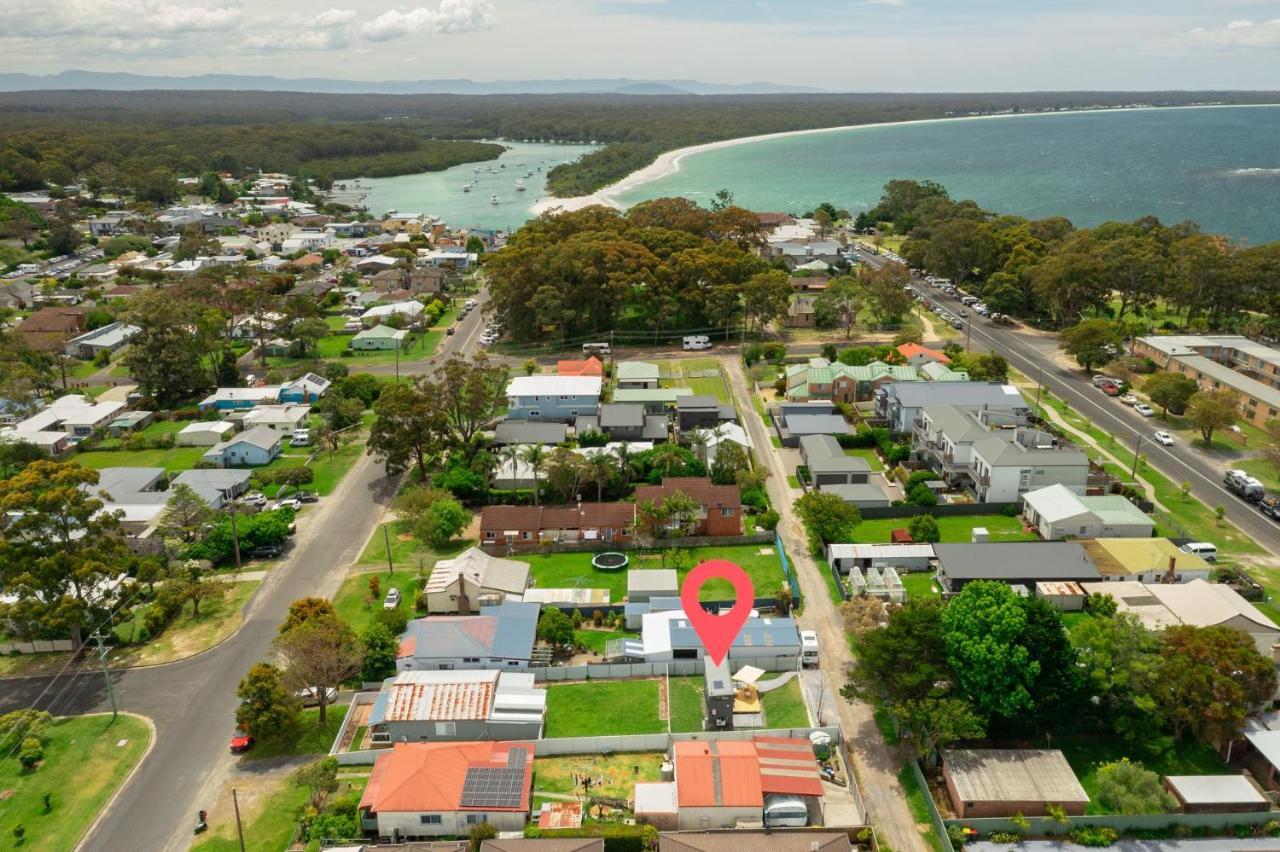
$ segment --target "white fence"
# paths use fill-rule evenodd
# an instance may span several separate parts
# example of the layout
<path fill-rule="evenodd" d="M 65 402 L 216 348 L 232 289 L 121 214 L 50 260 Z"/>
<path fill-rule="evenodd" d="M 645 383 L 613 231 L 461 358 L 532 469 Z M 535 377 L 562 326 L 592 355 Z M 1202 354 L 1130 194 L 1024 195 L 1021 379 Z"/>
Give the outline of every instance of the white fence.
<path fill-rule="evenodd" d="M 588 664 L 569 666 L 531 667 L 527 670 L 532 672 L 537 682 L 576 681 L 598 679 L 642 678 L 668 676 L 696 676 L 704 673 L 705 665 L 703 660 L 677 660 L 664 663 L 622 663 Z M 734 657 L 730 664 L 735 670 L 746 665 L 751 665 L 770 672 L 793 671 L 799 668 L 799 657 L 792 655 L 746 658 Z"/>
<path fill-rule="evenodd" d="M 787 737 L 807 739 L 813 730 L 824 731 L 831 739 L 833 745 L 841 742 L 840 728 L 832 726 L 816 728 L 753 729 L 706 732 L 643 734 L 596 737 L 572 737 L 535 740 L 535 756 L 549 756 L 583 754 L 606 754 L 640 752 L 667 752 L 674 741 L 693 740 L 749 740 L 756 736 Z M 384 753 L 386 749 L 369 749 L 344 753 L 331 753 L 341 765 L 371 765 L 379 753 Z"/>
<path fill-rule="evenodd" d="M 0 655 L 45 653 L 56 652 L 68 652 L 74 649 L 71 639 L 60 639 L 58 640 L 41 640 L 0 642 Z"/>

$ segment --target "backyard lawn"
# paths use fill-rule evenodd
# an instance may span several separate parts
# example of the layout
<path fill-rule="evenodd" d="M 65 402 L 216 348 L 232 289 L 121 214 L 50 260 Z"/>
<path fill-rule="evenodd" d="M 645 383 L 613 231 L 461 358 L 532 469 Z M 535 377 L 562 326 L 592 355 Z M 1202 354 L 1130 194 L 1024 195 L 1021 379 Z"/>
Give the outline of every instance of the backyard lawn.
<path fill-rule="evenodd" d="M 77 453 L 71 456 L 71 460 L 86 467 L 97 469 L 112 467 L 161 467 L 171 474 L 194 468 L 208 448 L 198 447 L 175 447 L 167 449 L 152 449 L 131 451 L 121 450 L 95 450 Z"/>
<path fill-rule="evenodd" d="M 899 575 L 907 594 L 908 598 L 916 598 L 936 596 L 939 594 L 932 572 L 923 572 L 907 573 L 903 572 Z"/>
<path fill-rule="evenodd" d="M 597 654 L 603 654 L 608 641 L 616 639 L 631 639 L 640 638 L 637 632 L 587 629 L 575 629 L 574 634 L 574 640 L 579 646 Z"/>
<path fill-rule="evenodd" d="M 1234 774 L 1212 747 L 1199 742 L 1184 740 L 1175 741 L 1169 752 L 1146 752 L 1140 744 L 1129 743 L 1118 739 L 1073 737 L 1054 737 L 1053 747 L 1061 749 L 1091 800 L 1086 811 L 1087 815 L 1109 813 L 1098 802 L 1097 770 L 1099 765 L 1116 761 L 1126 757 L 1161 775 Z"/>
<path fill-rule="evenodd" d="M 697 358 L 693 359 L 676 359 L 660 362 L 661 387 L 688 387 L 694 394 L 714 396 L 722 403 L 732 402 L 731 394 L 721 375 L 718 359 L 713 358 Z"/>
<path fill-rule="evenodd" d="M 1020 518 L 993 514 L 937 517 L 942 542 L 965 543 L 970 541 L 973 528 L 984 527 L 989 531 L 991 541 L 1032 541 L 1038 538 L 1033 532 L 1023 532 Z M 907 529 L 910 518 L 892 518 L 886 519 L 863 520 L 855 530 L 855 538 L 858 542 L 877 543 L 888 543 L 892 529 Z"/>
<path fill-rule="evenodd" d="M 306 708 L 301 711 L 298 730 L 294 736 L 278 741 L 259 741 L 241 758 L 246 761 L 252 761 L 284 756 L 315 754 L 327 754 L 337 735 L 348 708 L 346 704 L 327 706 L 325 726 L 318 725 L 319 708 Z"/>
<path fill-rule="evenodd" d="M 705 710 L 704 703 L 703 677 L 671 677 L 669 681 L 669 699 L 671 722 L 671 731 L 676 732 L 695 732 L 703 730 L 702 723 Z"/>
<path fill-rule="evenodd" d="M 550 684 L 547 688 L 547 716 L 546 737 L 601 736 L 632 734 L 660 733 L 667 731 L 667 723 L 659 718 L 659 680 L 597 680 L 584 683 Z"/>
<path fill-rule="evenodd" d="M 29 848 L 33 850 L 71 850 L 98 812 L 140 759 L 151 738 L 149 727 L 139 717 L 123 714 L 113 721 L 108 714 L 58 719 L 47 729 L 50 739 L 44 750 L 44 760 L 32 771 L 25 771 L 14 755 L 0 762 L 0 789 L 10 795 L 0 801 L 0 836 L 9 848 Z M 25 841 L 10 847 L 17 825 L 25 828 Z M 50 796 L 51 811 L 46 813 L 43 800 L 46 794 Z"/>
<path fill-rule="evenodd" d="M 661 752 L 550 756 L 534 758 L 534 792 L 563 794 L 582 793 L 582 788 L 575 785 L 574 776 L 588 776 L 596 782 L 591 788 L 592 793 L 606 797 L 630 800 L 634 794 L 634 784 L 638 782 L 656 782 L 661 780 L 661 765 L 665 758 Z"/>
<path fill-rule="evenodd" d="M 670 698 L 671 728 L 673 732 L 701 732 L 704 713 L 703 677 L 680 677 L 670 679 Z M 775 690 L 762 694 L 765 728 L 802 728 L 810 726 L 799 678 L 794 678 L 786 684 Z M 769 673 L 764 680 L 775 678 L 777 673 Z"/>
<path fill-rule="evenodd" d="M 385 569 L 380 571 L 357 572 L 348 574 L 333 600 L 335 609 L 340 617 L 349 624 L 357 634 L 362 634 L 382 610 L 383 600 L 390 588 L 395 587 L 401 591 L 400 610 L 411 618 L 415 616 L 415 599 L 419 590 L 417 569 L 399 569 L 390 576 Z M 369 578 L 378 578 L 379 590 L 376 599 L 370 596 Z"/>
<path fill-rule="evenodd" d="M 621 602 L 627 593 L 627 570 L 608 572 L 596 570 L 591 564 L 592 552 L 524 555 L 511 557 L 529 563 L 538 588 L 602 588 L 609 589 L 613 603 Z M 739 565 L 751 577 L 757 597 L 773 596 L 783 581 L 781 566 L 773 545 L 735 545 L 730 546 L 693 548 L 677 573 L 681 581 L 698 562 L 713 559 L 724 559 Z M 728 581 L 716 579 L 703 585 L 700 596 L 704 600 L 732 600 L 732 592 Z M 628 569 L 663 568 L 661 557 L 655 552 L 652 558 L 640 557 L 641 551 L 627 551 L 631 559 Z"/>
<path fill-rule="evenodd" d="M 869 448 L 845 448 L 844 454 L 848 456 L 857 457 L 865 459 L 873 472 L 886 470 L 876 450 Z"/>

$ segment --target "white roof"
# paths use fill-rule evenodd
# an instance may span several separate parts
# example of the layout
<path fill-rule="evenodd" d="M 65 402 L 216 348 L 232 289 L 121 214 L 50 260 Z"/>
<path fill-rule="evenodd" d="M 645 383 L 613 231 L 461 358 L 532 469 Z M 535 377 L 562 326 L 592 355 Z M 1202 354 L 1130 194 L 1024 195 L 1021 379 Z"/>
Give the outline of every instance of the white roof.
<path fill-rule="evenodd" d="M 1186 775 L 1182 776 L 1166 776 L 1166 780 L 1185 803 L 1192 804 L 1215 804 L 1266 803 L 1267 799 L 1254 787 L 1244 775 Z"/>
<path fill-rule="evenodd" d="M 280 423 L 293 423 L 307 416 L 310 411 L 310 406 L 303 404 L 288 404 L 284 405 L 268 405 L 256 407 L 244 415 L 243 422 L 247 424 Z"/>
<path fill-rule="evenodd" d="M 880 544 L 858 543 L 837 543 L 828 545 L 829 559 L 911 559 L 932 558 L 935 554 L 933 544 Z"/>
<path fill-rule="evenodd" d="M 234 423 L 224 420 L 213 420 L 209 421 L 199 421 L 191 423 L 182 429 L 178 434 L 187 434 L 214 433 L 220 435 L 225 433 L 234 429 Z"/>
<path fill-rule="evenodd" d="M 279 398 L 280 386 L 267 386 L 246 388 L 234 387 L 221 387 L 204 399 L 201 404 L 206 405 L 215 403 L 219 401 L 253 401 L 257 402 L 269 400 L 275 400 Z"/>
<path fill-rule="evenodd" d="M 1081 583 L 1084 592 L 1110 594 L 1122 610 L 1134 613 L 1149 627 L 1160 628 L 1178 623 L 1203 627 L 1215 626 L 1236 618 L 1244 618 L 1254 624 L 1248 632 L 1272 633 L 1280 630 L 1269 618 L 1227 585 L 1207 582 L 1201 578 L 1186 583 L 1172 584 L 1144 584 L 1132 581 Z"/>
<path fill-rule="evenodd" d="M 362 315 L 362 319 L 386 317 L 396 314 L 415 316 L 423 312 L 424 308 L 423 303 L 413 300 L 405 301 L 376 306 L 368 309 Z"/>
<path fill-rule="evenodd" d="M 1024 501 L 1034 509 L 1036 513 L 1050 523 L 1056 523 L 1090 512 L 1077 495 L 1064 485 L 1058 483 L 1023 494 Z"/>
<path fill-rule="evenodd" d="M 638 783 L 634 785 L 634 813 L 643 813 L 674 814 L 678 812 L 676 783 L 672 782 L 658 782 L 654 783 Z"/>
<path fill-rule="evenodd" d="M 750 448 L 751 444 L 746 431 L 741 425 L 731 422 L 720 423 L 714 430 L 708 430 L 709 437 L 707 443 L 708 447 L 715 447 L 725 442 L 731 442 L 736 443 L 745 448 Z"/>
<path fill-rule="evenodd" d="M 1246 738 L 1262 755 L 1272 766 L 1280 768 L 1280 731 L 1263 730 L 1246 732 Z"/>
<path fill-rule="evenodd" d="M 39 412 L 15 425 L 17 431 L 27 432 L 56 431 L 49 428 L 61 423 L 92 425 L 101 422 L 114 415 L 125 407 L 124 403 L 116 401 L 90 403 L 84 395 L 76 394 L 68 394 L 59 398 Z"/>
<path fill-rule="evenodd" d="M 601 377 L 579 376 L 535 375 L 533 376 L 519 376 L 511 380 L 507 388 L 507 395 L 511 397 L 546 396 L 572 395 L 577 396 L 599 396 L 602 386 Z"/>
<path fill-rule="evenodd" d="M 750 685 L 754 684 L 765 674 L 764 670 L 754 666 L 746 665 L 741 668 L 737 673 L 733 675 L 733 680 L 739 682 Z"/>

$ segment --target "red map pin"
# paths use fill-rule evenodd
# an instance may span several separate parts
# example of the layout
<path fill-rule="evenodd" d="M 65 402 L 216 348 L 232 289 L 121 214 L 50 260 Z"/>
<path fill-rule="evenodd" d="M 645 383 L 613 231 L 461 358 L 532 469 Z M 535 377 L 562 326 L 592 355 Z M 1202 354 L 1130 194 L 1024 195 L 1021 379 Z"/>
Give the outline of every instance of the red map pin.
<path fill-rule="evenodd" d="M 681 589 L 682 608 L 706 649 L 706 655 L 717 665 L 721 664 L 754 606 L 754 588 L 750 577 L 737 564 L 724 560 L 707 560 L 696 565 L 684 579 Z M 701 588 L 709 579 L 724 578 L 733 585 L 735 597 L 734 605 L 727 614 L 712 615 L 701 606 L 699 595 Z"/>

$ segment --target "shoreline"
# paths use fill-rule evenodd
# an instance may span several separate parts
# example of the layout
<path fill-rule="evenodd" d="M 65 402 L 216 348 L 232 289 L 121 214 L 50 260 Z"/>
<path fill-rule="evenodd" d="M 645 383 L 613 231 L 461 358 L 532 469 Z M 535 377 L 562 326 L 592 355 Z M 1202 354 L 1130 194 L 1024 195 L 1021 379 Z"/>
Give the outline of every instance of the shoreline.
<path fill-rule="evenodd" d="M 1045 112 L 1005 113 L 986 115 L 946 117 L 791 130 L 715 141 L 676 149 L 662 153 L 650 164 L 627 175 L 618 181 L 587 195 L 568 198 L 541 198 L 529 208 L 534 217 L 553 210 L 574 211 L 598 204 L 620 210 L 627 209 L 618 196 L 628 191 L 679 172 L 681 159 L 713 150 L 778 139 L 853 130 L 965 121 L 1143 111 L 1253 107 L 1280 107 L 1280 104 L 1190 104 L 1174 106 L 1152 106 L 1082 109 Z"/>

